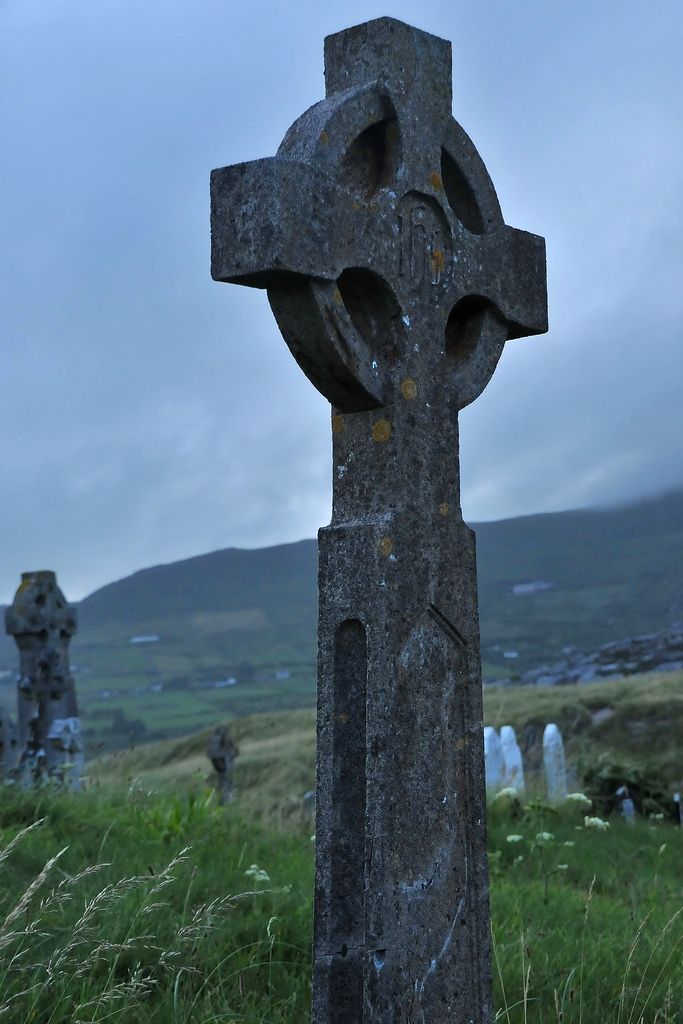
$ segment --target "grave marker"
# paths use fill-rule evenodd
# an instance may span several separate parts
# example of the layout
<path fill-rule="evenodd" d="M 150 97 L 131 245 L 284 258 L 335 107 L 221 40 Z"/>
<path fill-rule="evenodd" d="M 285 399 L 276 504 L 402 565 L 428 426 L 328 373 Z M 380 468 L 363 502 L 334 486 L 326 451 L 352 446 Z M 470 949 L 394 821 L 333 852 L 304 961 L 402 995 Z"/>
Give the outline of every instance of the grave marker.
<path fill-rule="evenodd" d="M 239 752 L 237 747 L 231 739 L 227 727 L 221 726 L 216 728 L 210 737 L 207 747 L 207 755 L 215 771 L 215 786 L 221 805 L 231 802 L 234 798 L 234 764 Z"/>
<path fill-rule="evenodd" d="M 503 787 L 513 787 L 520 795 L 525 792 L 525 782 L 522 753 L 517 741 L 515 731 L 512 726 L 506 725 L 501 728 L 500 737 L 500 745 L 503 763 Z"/>
<path fill-rule="evenodd" d="M 479 396 L 493 373 L 506 340 L 547 330 L 544 240 L 505 225 L 491 180 L 471 141 L 451 116 L 451 49 L 449 43 L 386 17 L 330 36 L 325 41 L 326 97 L 291 126 L 276 156 L 212 172 L 212 277 L 265 289 L 280 330 L 303 371 L 333 406 L 333 521 L 319 533 L 319 629 L 313 1021 L 317 1024 L 457 1024 L 490 1022 L 490 960 L 481 687 L 474 536 L 462 519 L 459 494 L 458 411 Z"/>
<path fill-rule="evenodd" d="M 545 726 L 543 737 L 543 760 L 546 777 L 547 795 L 549 803 L 558 803 L 565 800 L 568 792 L 566 767 L 563 742 L 561 734 L 556 724 L 550 723 Z"/>
<path fill-rule="evenodd" d="M 70 783 L 76 784 L 82 765 L 82 742 L 74 682 L 69 666 L 69 643 L 77 628 L 76 609 L 67 604 L 64 596 L 57 584 L 54 571 L 24 572 L 12 605 L 6 608 L 6 632 L 14 637 L 20 656 L 18 687 L 18 719 L 19 749 L 18 770 L 22 783 L 29 785 L 46 774 L 63 779 L 67 765 L 76 767 Z"/>
<path fill-rule="evenodd" d="M 486 791 L 493 796 L 503 787 L 503 777 L 504 765 L 500 739 L 497 730 L 493 727 L 487 725 L 484 729 L 484 750 Z"/>

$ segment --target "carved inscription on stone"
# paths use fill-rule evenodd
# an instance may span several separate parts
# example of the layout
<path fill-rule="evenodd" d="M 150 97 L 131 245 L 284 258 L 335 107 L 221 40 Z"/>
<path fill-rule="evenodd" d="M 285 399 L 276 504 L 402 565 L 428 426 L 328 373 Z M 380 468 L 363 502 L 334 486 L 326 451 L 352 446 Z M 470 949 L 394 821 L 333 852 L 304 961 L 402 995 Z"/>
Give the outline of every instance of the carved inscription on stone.
<path fill-rule="evenodd" d="M 418 192 L 408 192 L 397 205 L 397 230 L 398 234 L 397 257 L 397 273 L 406 290 L 422 290 L 428 285 L 433 285 L 436 291 L 441 286 L 448 284 L 452 273 L 453 251 L 452 236 L 449 224 L 439 204 L 431 197 Z"/>

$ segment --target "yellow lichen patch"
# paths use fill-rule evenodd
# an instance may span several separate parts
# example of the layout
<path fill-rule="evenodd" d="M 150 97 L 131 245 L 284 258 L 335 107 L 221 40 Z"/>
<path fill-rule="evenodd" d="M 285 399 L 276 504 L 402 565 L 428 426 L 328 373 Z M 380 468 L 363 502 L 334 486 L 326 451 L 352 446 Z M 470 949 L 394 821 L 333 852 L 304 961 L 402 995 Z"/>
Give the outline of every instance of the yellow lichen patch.
<path fill-rule="evenodd" d="M 336 287 L 333 292 L 333 296 L 334 302 L 338 305 L 343 305 L 343 298 L 341 293 L 338 287 Z"/>
<path fill-rule="evenodd" d="M 380 419 L 372 426 L 372 435 L 374 440 L 379 443 L 384 443 L 391 437 L 391 425 L 386 419 Z"/>
<path fill-rule="evenodd" d="M 403 396 L 406 400 L 412 400 L 416 398 L 417 394 L 417 386 L 415 381 L 410 378 L 406 378 L 401 385 L 401 389 Z"/>
<path fill-rule="evenodd" d="M 445 255 L 443 249 L 435 249 L 431 257 L 432 268 L 435 274 L 440 275 L 445 270 Z"/>
<path fill-rule="evenodd" d="M 352 208 L 354 212 L 356 212 L 360 211 L 361 207 L 361 206 L 358 202 L 354 200 L 352 203 Z"/>
<path fill-rule="evenodd" d="M 331 419 L 332 429 L 333 433 L 337 434 L 342 433 L 345 429 L 345 422 L 343 416 L 340 414 L 334 414 Z"/>
<path fill-rule="evenodd" d="M 437 171 L 433 171 L 430 175 L 430 182 L 433 188 L 437 191 L 443 191 L 443 184 L 441 176 Z"/>
<path fill-rule="evenodd" d="M 321 142 L 326 143 L 330 142 L 329 141 L 329 136 L 327 132 L 323 130 L 323 131 L 320 132 L 320 136 L 319 137 Z"/>
<path fill-rule="evenodd" d="M 381 553 L 385 558 L 392 554 L 394 546 L 393 541 L 390 537 L 383 537 L 379 542 L 379 549 Z"/>
<path fill-rule="evenodd" d="M 439 507 L 439 511 L 440 515 L 445 516 L 449 513 L 449 505 L 447 502 L 443 502 Z"/>
<path fill-rule="evenodd" d="M 337 717 L 339 723 L 344 725 L 348 723 L 350 719 L 350 714 L 346 712 L 338 712 Z"/>

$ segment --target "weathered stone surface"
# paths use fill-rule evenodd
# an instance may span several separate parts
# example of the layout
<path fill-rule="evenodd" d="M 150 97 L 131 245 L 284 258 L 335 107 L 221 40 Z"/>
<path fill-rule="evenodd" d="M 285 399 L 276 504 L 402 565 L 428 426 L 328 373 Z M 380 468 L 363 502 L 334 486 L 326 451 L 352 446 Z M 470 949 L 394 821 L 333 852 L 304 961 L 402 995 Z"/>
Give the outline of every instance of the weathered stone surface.
<path fill-rule="evenodd" d="M 546 778 L 547 794 L 549 803 L 559 803 L 565 799 L 568 791 L 566 767 L 563 740 L 559 729 L 555 723 L 549 723 L 545 728 L 543 736 L 543 760 Z"/>
<path fill-rule="evenodd" d="M 481 691 L 474 536 L 462 520 L 459 495 L 458 411 L 482 393 L 508 339 L 547 330 L 544 240 L 505 226 L 490 177 L 467 135 L 451 116 L 451 44 L 387 17 L 330 36 L 325 43 L 326 96 L 291 127 L 275 157 L 212 172 L 212 274 L 216 279 L 265 288 L 282 334 L 305 374 L 332 404 L 334 506 L 330 526 L 319 532 L 319 643 L 313 1020 L 318 1024 L 457 1024 L 490 1022 L 490 964 Z"/>
<path fill-rule="evenodd" d="M 77 630 L 76 610 L 66 602 L 52 571 L 24 572 L 12 605 L 6 609 L 6 632 L 13 636 L 19 649 L 20 661 L 18 688 L 18 723 L 20 756 L 17 769 L 25 782 L 36 780 L 45 773 L 61 778 L 66 765 L 76 765 L 72 783 L 80 772 L 82 761 L 82 745 L 74 682 L 70 673 L 68 648 L 72 636 Z"/>

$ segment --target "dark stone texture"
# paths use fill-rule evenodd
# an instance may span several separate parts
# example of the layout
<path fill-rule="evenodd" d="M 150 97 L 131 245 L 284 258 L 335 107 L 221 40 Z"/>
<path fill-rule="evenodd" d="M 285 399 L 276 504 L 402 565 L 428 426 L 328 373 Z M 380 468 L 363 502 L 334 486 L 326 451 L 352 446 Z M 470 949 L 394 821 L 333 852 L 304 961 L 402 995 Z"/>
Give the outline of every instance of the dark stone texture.
<path fill-rule="evenodd" d="M 211 174 L 213 278 L 269 289 L 268 298 L 284 337 L 304 372 L 332 404 L 334 487 L 332 522 L 319 533 L 319 628 L 315 926 L 313 1019 L 316 1024 L 485 1024 L 491 1019 L 489 928 L 481 689 L 474 536 L 462 520 L 459 497 L 458 410 L 479 396 L 494 371 L 506 339 L 547 330 L 544 240 L 504 225 L 492 182 L 469 138 L 451 116 L 451 44 L 385 17 L 327 38 L 325 46 L 326 96 L 290 128 L 275 158 L 226 168 Z"/>
<path fill-rule="evenodd" d="M 18 686 L 18 758 L 14 768 L 24 783 L 28 784 L 46 774 L 61 778 L 64 765 L 76 763 L 78 776 L 82 759 L 82 745 L 74 682 L 69 665 L 69 643 L 77 628 L 76 609 L 68 605 L 52 571 L 24 572 L 12 605 L 7 608 L 5 614 L 7 633 L 13 636 L 19 649 L 20 663 Z"/>

